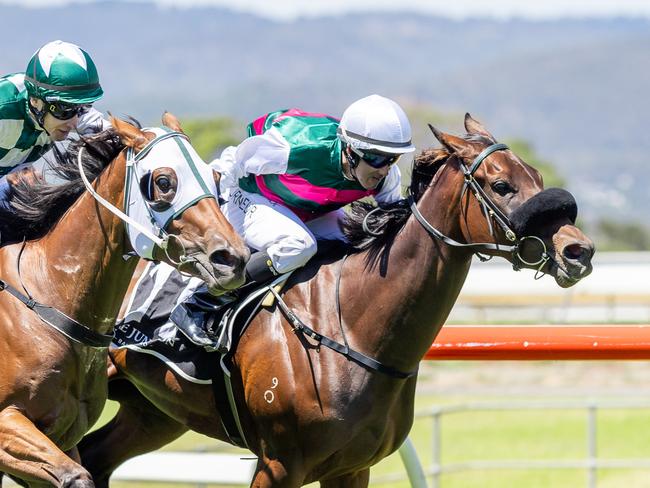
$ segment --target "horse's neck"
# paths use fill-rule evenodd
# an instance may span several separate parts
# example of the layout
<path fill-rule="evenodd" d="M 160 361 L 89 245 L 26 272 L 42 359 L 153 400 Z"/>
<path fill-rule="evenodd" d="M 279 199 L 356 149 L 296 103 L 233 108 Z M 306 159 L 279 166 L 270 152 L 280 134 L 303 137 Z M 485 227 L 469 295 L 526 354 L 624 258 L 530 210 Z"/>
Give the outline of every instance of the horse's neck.
<path fill-rule="evenodd" d="M 89 193 L 85 192 L 66 213 L 50 233 L 43 239 L 29 244 L 21 265 L 22 270 L 30 269 L 30 264 L 41 267 L 40 275 L 45 277 L 45 282 L 41 279 L 33 280 L 28 286 L 37 300 L 56 307 L 87 326 L 99 332 L 106 332 L 112 327 L 137 262 L 136 258 L 126 260 L 122 257 L 126 251 L 127 241 L 124 223 L 99 204 Z M 121 154 L 100 175 L 95 186 L 97 192 L 114 205 L 121 209 L 124 194 L 125 162 Z"/>
<path fill-rule="evenodd" d="M 406 368 L 414 368 L 430 345 L 452 309 L 468 272 L 471 261 L 471 253 L 446 245 L 431 237 L 412 215 L 391 246 L 390 255 L 382 277 L 380 264 L 365 272 L 356 270 L 359 300 L 366 303 L 366 311 L 360 312 L 366 317 L 359 322 L 368 325 L 362 333 L 365 341 L 370 337 L 380 356 L 384 356 L 393 364 Z M 458 174 L 449 169 L 437 177 L 431 187 L 420 199 L 417 207 L 429 223 L 448 236 L 458 240 L 462 239 L 461 228 L 460 193 L 462 189 L 462 180 L 458 181 Z"/>

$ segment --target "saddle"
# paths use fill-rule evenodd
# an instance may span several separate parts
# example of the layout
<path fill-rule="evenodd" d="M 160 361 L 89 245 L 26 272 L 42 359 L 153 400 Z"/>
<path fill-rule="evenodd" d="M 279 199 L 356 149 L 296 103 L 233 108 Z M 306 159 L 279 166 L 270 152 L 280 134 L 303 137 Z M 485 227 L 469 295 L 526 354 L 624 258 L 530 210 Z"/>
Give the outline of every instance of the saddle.
<path fill-rule="evenodd" d="M 220 296 L 214 296 L 209 293 L 206 287 L 202 287 L 195 291 L 183 301 L 179 303 L 171 310 L 170 319 L 187 338 L 190 342 L 205 348 L 208 352 L 215 351 L 226 353 L 232 346 L 232 324 L 230 320 L 239 304 L 249 304 L 253 301 L 262 300 L 261 305 L 270 307 L 273 303 L 273 296 L 267 284 L 271 283 L 277 294 L 282 289 L 288 278 L 293 273 L 288 273 L 282 276 L 264 283 L 249 283 L 238 289 Z M 340 241 L 320 240 L 318 246 L 318 256 L 311 261 L 317 261 L 340 258 L 349 251 L 347 245 Z M 258 291 L 265 289 L 266 293 Z"/>
<path fill-rule="evenodd" d="M 193 383 L 212 385 L 222 424 L 232 444 L 242 447 L 247 447 L 234 396 L 231 380 L 232 362 L 239 340 L 259 310 L 264 306 L 273 307 L 276 294 L 296 282 L 306 281 L 316 274 L 321 265 L 336 261 L 350 250 L 341 242 L 319 243 L 319 254 L 296 274 L 289 273 L 282 275 L 267 283 L 252 283 L 241 288 L 227 298 L 210 296 L 205 288 L 193 286 L 175 270 L 154 267 L 154 272 L 145 272 L 137 286 L 135 296 L 123 320 L 116 324 L 114 345 L 157 357 L 180 376 Z"/>

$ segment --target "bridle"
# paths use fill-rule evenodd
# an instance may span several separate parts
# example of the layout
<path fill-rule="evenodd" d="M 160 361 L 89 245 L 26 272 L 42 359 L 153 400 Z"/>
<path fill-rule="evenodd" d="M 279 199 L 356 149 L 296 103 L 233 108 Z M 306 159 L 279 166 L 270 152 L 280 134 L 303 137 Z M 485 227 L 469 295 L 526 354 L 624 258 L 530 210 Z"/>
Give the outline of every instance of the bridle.
<path fill-rule="evenodd" d="M 464 175 L 464 183 L 461 198 L 468 189 L 472 192 L 479 204 L 488 224 L 490 235 L 494 237 L 496 241 L 489 243 L 461 243 L 447 236 L 434 227 L 426 220 L 417 207 L 417 202 L 409 189 L 407 200 L 410 209 L 416 219 L 431 236 L 451 246 L 471 249 L 481 261 L 487 261 L 494 256 L 484 256 L 481 252 L 496 251 L 510 253 L 514 270 L 518 271 L 524 265 L 536 268 L 535 280 L 540 278 L 545 274 L 542 270 L 549 260 L 558 264 L 547 251 L 546 246 L 542 239 L 534 235 L 526 236 L 517 236 L 510 219 L 503 213 L 482 188 L 474 176 L 475 173 L 485 159 L 495 152 L 509 150 L 508 145 L 501 143 L 496 143 L 487 147 L 476 156 L 469 167 L 459 158 L 460 167 Z M 541 247 L 540 258 L 536 261 L 528 261 L 521 254 L 521 245 L 529 239 L 538 242 Z M 503 245 L 498 243 L 494 232 L 493 219 L 500 226 L 511 245 Z"/>
<path fill-rule="evenodd" d="M 17 264 L 18 276 L 24 293 L 0 278 L 0 292 L 7 291 L 31 310 L 44 322 L 73 341 L 88 347 L 101 349 L 109 346 L 113 338 L 113 334 L 104 334 L 97 332 L 60 311 L 55 307 L 45 305 L 36 301 L 24 285 L 20 270 L 20 263 L 25 244 L 24 239 L 17 257 Z M 191 262 L 201 263 L 194 257 L 188 254 L 180 238 L 176 235 L 167 233 L 163 226 L 154 226 L 158 231 L 157 236 L 139 222 L 117 208 L 98 194 L 90 183 L 83 168 L 82 157 L 84 145 L 79 148 L 77 160 L 81 178 L 86 188 L 96 201 L 123 221 L 128 226 L 133 226 L 158 246 L 164 250 L 169 260 L 176 265 Z M 169 138 L 181 138 L 189 140 L 185 134 L 179 132 L 169 131 L 157 136 L 152 140 L 136 155 L 131 147 L 126 152 L 127 175 L 125 181 L 125 186 L 131 177 L 137 177 L 136 167 L 138 162 L 143 160 L 155 145 Z M 178 262 L 171 257 L 168 251 L 169 242 L 173 238 L 177 239 L 183 251 Z M 204 188 L 204 192 L 199 198 L 208 196 L 218 198 L 218 190 L 214 195 Z M 151 221 L 155 223 L 155 217 L 149 204 L 146 207 Z M 191 166 L 189 156 L 185 155 L 186 161 Z M 193 197 L 192 203 L 198 199 Z M 201 176 L 194 173 L 197 178 Z"/>
<path fill-rule="evenodd" d="M 126 224 L 127 230 L 132 227 L 147 238 L 164 251 L 169 261 L 175 265 L 180 265 L 192 262 L 201 264 L 197 259 L 187 252 L 182 241 L 178 236 L 168 233 L 164 226 L 155 225 L 156 220 L 152 210 L 152 204 L 145 201 L 145 207 L 148 213 L 148 217 L 155 233 L 151 230 L 106 200 L 97 193 L 86 176 L 83 167 L 82 161 L 83 145 L 79 150 L 77 159 L 79 171 L 85 187 L 95 200 L 120 219 Z M 138 163 L 146 158 L 154 146 L 167 139 L 174 138 L 190 140 L 183 132 L 170 131 L 157 136 L 136 154 L 133 148 L 129 147 L 126 152 L 126 163 L 127 169 L 125 181 L 125 187 L 131 179 L 138 177 Z M 177 261 L 169 254 L 169 244 L 175 238 L 180 245 L 182 252 Z M 219 199 L 218 188 L 217 186 L 217 196 L 214 195 L 205 188 L 203 197 L 207 196 Z M 140 256 L 146 259 L 152 259 L 147 256 Z M 189 156 L 185 156 L 189 164 Z"/>

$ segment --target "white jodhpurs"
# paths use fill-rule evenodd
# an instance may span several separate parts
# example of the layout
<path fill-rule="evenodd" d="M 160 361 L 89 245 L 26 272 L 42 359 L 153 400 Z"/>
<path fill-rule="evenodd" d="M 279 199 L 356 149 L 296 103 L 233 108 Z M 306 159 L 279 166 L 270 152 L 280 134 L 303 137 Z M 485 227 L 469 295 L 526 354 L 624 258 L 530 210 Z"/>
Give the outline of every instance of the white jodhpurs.
<path fill-rule="evenodd" d="M 305 223 L 300 220 L 291 210 L 284 206 L 271 201 L 262 195 L 250 193 L 235 187 L 231 189 L 226 196 L 227 202 L 221 209 L 227 219 L 241 236 L 249 247 L 259 251 L 267 251 L 277 273 L 284 273 L 305 265 L 317 250 L 316 239 L 345 240 L 338 223 L 345 213 L 341 208 Z"/>

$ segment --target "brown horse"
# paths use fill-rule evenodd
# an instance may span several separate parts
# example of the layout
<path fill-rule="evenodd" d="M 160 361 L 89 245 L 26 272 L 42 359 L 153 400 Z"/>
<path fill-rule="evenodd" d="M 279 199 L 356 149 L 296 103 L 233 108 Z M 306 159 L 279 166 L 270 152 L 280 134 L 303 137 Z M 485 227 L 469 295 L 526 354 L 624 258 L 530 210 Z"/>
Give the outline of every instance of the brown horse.
<path fill-rule="evenodd" d="M 182 134 L 160 129 L 142 130 L 123 121 L 112 119 L 113 129 L 71 144 L 67 155 L 58 155 L 58 171 L 65 181 L 55 186 L 39 181 L 19 181 L 15 195 L 16 206 L 31 237 L 40 236 L 23 244 L 7 245 L 0 250 L 0 365 L 0 470 L 23 483 L 36 486 L 94 486 L 91 476 L 80 464 L 75 446 L 100 415 L 107 396 L 106 366 L 108 345 L 117 313 L 138 260 L 127 257 L 132 248 L 123 222 L 99 203 L 85 187 L 81 173 L 94 180 L 94 191 L 112 205 L 122 207 L 125 197 L 127 167 L 152 166 L 150 192 L 142 195 L 130 195 L 133 202 L 147 198 L 147 205 L 161 209 L 187 181 L 178 171 L 179 165 L 204 164 Z M 248 250 L 221 213 L 214 195 L 202 194 L 170 221 L 166 228 L 165 250 L 155 248 L 157 258 L 179 265 L 179 269 L 206 280 L 214 293 L 241 286 Z M 169 113 L 162 120 L 168 126 L 180 132 L 178 121 Z M 185 161 L 177 161 L 180 147 L 187 157 Z M 54 220 L 52 230 L 39 227 Z M 149 144 L 160 133 L 169 134 Z M 127 154 L 130 150 L 133 156 L 127 165 Z M 149 152 L 140 158 L 142 148 Z"/>
<path fill-rule="evenodd" d="M 397 449 L 407 437 L 412 421 L 417 366 L 451 311 L 465 279 L 474 253 L 503 256 L 518 267 L 534 267 L 539 273 L 550 273 L 561 287 L 571 286 L 591 272 L 592 242 L 575 225 L 576 203 L 560 190 L 543 190 L 541 175 L 493 138 L 477 121 L 466 115 L 465 126 L 469 134 L 463 138 L 433 131 L 444 147 L 423 152 L 415 161 L 410 189 L 413 213 L 404 204 L 362 224 L 360 215 L 353 215 L 348 225 L 348 234 L 361 250 L 341 261 L 312 263 L 292 277 L 283 299 L 294 313 L 315 330 L 383 364 L 391 374 L 385 374 L 328 348 L 294 329 L 279 308 L 261 310 L 242 337 L 234 357 L 233 383 L 244 437 L 259 460 L 251 487 L 296 487 L 319 480 L 322 487 L 367 487 L 370 467 Z M 106 485 L 111 472 L 126 459 L 163 446 L 189 429 L 227 441 L 215 403 L 212 386 L 186 382 L 154 357 L 125 349 L 111 350 L 110 389 L 121 405 L 118 414 L 108 425 L 84 438 L 79 447 L 82 461 L 99 485 Z"/>

